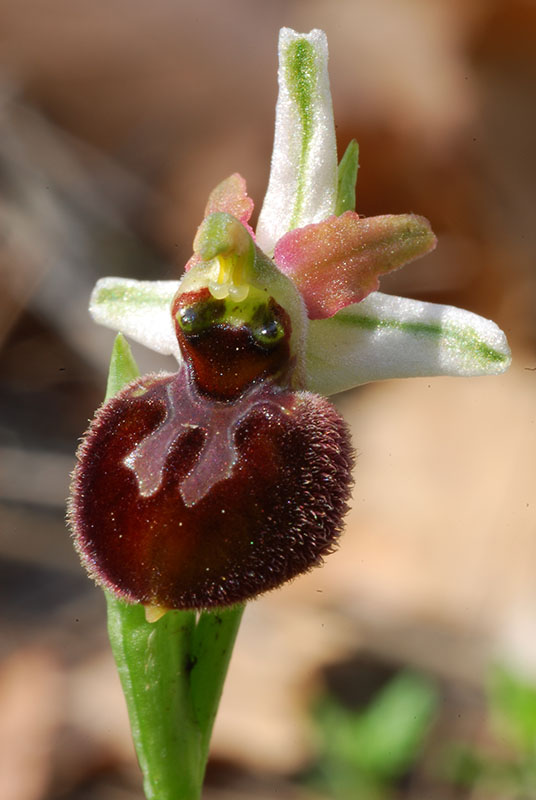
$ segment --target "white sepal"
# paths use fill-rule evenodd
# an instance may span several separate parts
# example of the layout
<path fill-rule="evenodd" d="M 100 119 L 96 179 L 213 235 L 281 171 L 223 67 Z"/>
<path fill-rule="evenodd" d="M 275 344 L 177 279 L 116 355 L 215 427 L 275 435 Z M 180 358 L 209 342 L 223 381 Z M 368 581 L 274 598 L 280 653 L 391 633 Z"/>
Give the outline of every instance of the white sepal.
<path fill-rule="evenodd" d="M 509 366 L 511 358 L 505 335 L 494 322 L 467 311 L 455 307 L 417 301 L 374 292 L 361 302 L 347 307 L 329 319 L 311 321 L 308 330 L 306 364 L 309 390 L 324 395 L 331 395 L 367 382 L 391 378 L 440 375 L 463 376 L 475 376 L 501 373 Z"/>
<path fill-rule="evenodd" d="M 181 357 L 171 318 L 170 304 L 179 286 L 179 281 L 141 281 L 112 277 L 107 277 L 98 281 L 91 295 L 89 310 L 95 322 L 121 332 L 149 348 L 164 355 L 173 355 L 180 361 Z"/>
<path fill-rule="evenodd" d="M 328 60 L 327 38 L 321 30 L 314 30 L 307 34 L 299 34 L 288 28 L 282 28 L 279 40 L 279 93 L 277 102 L 274 144 L 268 189 L 260 215 L 257 230 L 257 243 L 264 252 L 271 256 L 277 241 L 289 230 L 322 220 L 335 213 L 337 189 L 337 161 L 335 131 L 327 66 Z"/>

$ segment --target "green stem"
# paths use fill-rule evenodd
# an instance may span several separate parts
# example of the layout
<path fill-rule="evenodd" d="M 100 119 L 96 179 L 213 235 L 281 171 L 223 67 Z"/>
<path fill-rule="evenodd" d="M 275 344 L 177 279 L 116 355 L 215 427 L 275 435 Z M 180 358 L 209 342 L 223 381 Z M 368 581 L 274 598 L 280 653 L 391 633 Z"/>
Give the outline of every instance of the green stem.
<path fill-rule="evenodd" d="M 170 611 L 156 622 L 147 622 L 143 605 L 128 605 L 106 592 L 109 636 L 127 704 L 134 743 L 144 778 L 144 787 L 147 800 L 199 800 L 201 792 L 212 730 L 244 606 L 210 612 Z M 119 333 L 115 343 L 110 366 L 106 399 L 111 397 L 139 374 L 126 340 Z"/>
<path fill-rule="evenodd" d="M 211 735 L 229 663 L 245 606 L 241 605 L 212 612 L 202 612 L 193 632 L 191 651 L 192 662 L 191 681 L 191 693 L 195 716 L 202 732 L 201 747 L 203 772 L 208 755 Z"/>
<path fill-rule="evenodd" d="M 201 732 L 194 717 L 189 687 L 189 676 L 191 665 L 189 652 L 196 616 L 191 612 L 169 612 L 156 623 L 146 623 L 143 605 L 129 606 L 107 594 L 109 636 L 127 704 L 134 743 L 144 778 L 144 788 L 147 800 L 198 800 L 200 793 Z"/>

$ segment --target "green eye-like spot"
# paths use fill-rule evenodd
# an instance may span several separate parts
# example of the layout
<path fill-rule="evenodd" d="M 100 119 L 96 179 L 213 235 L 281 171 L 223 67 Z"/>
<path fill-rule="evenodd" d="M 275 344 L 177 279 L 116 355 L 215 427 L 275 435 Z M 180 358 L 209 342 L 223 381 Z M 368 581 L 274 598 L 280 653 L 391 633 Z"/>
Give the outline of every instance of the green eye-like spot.
<path fill-rule="evenodd" d="M 260 328 L 253 331 L 255 339 L 261 344 L 265 346 L 275 345 L 284 335 L 284 331 L 282 325 L 277 320 L 273 319 L 265 324 Z"/>
<path fill-rule="evenodd" d="M 225 303 L 221 301 L 210 300 L 196 303 L 192 305 L 181 308 L 177 313 L 176 318 L 180 327 L 185 334 L 194 334 L 199 333 L 220 321 L 224 315 L 225 309 Z"/>
<path fill-rule="evenodd" d="M 285 335 L 285 329 L 281 322 L 273 312 L 270 307 L 263 306 L 258 309 L 253 316 L 251 323 L 251 331 L 256 341 L 261 345 L 265 347 L 271 347 L 278 343 Z"/>

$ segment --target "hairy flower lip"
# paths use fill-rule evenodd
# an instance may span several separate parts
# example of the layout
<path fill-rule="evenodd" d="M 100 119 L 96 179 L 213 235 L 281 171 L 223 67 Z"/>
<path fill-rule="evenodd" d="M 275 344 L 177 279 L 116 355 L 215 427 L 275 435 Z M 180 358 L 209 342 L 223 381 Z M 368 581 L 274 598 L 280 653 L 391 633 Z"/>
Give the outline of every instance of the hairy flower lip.
<path fill-rule="evenodd" d="M 179 438 L 168 443 L 161 480 L 152 492 L 141 494 L 133 470 L 123 462 L 134 444 L 163 423 L 166 387 L 177 377 L 157 375 L 138 378 L 100 408 L 79 450 L 77 466 L 74 473 L 70 517 L 77 549 L 93 579 L 126 601 L 167 608 L 213 608 L 242 602 L 275 587 L 318 564 L 336 545 L 349 497 L 353 456 L 347 426 L 327 400 L 306 392 L 294 393 L 278 389 L 275 396 L 282 411 L 274 413 L 266 403 L 273 396 L 265 386 L 266 399 L 239 416 L 235 436 L 239 456 L 228 477 L 216 482 L 206 494 L 190 506 L 181 501 L 178 489 L 188 477 L 202 443 L 195 428 L 174 431 Z M 211 425 L 211 416 L 200 407 L 200 419 Z M 236 413 L 232 403 L 226 413 Z M 211 400 L 204 405 L 213 410 Z"/>

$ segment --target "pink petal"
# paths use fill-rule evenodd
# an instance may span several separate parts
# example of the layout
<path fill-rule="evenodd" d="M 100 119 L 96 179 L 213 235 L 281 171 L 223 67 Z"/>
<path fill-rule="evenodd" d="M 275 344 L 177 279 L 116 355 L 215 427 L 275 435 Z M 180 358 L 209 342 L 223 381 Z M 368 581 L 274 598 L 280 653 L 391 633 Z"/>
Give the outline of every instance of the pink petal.
<path fill-rule="evenodd" d="M 248 230 L 253 236 L 253 232 L 248 223 L 254 208 L 253 200 L 248 196 L 245 179 L 238 173 L 234 173 L 215 187 L 209 196 L 204 216 L 206 217 L 215 212 L 225 212 L 237 218 Z"/>
<path fill-rule="evenodd" d="M 202 263 L 202 259 L 200 255 L 194 252 L 186 264 L 185 263 L 184 271 L 187 272 L 194 267 Z"/>
<path fill-rule="evenodd" d="M 378 276 L 396 269 L 430 251 L 435 247 L 436 239 L 426 218 L 414 215 L 385 215 L 361 219 L 354 211 L 348 211 L 338 217 L 332 216 L 323 221 L 290 231 L 279 240 L 275 248 L 274 259 L 278 267 L 294 281 L 303 296 L 310 319 L 320 319 L 333 316 L 336 312 L 348 305 L 359 302 L 379 286 Z"/>

